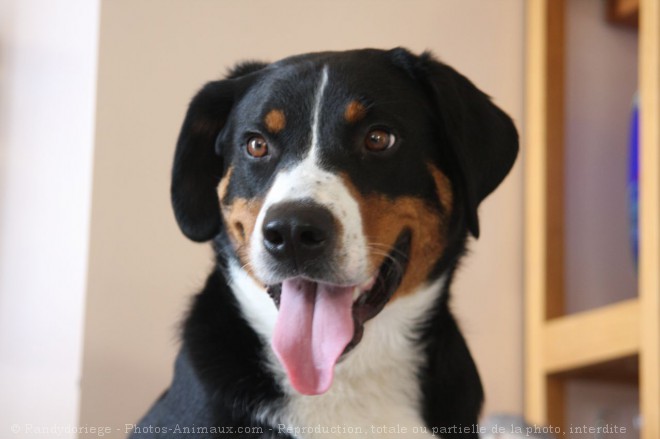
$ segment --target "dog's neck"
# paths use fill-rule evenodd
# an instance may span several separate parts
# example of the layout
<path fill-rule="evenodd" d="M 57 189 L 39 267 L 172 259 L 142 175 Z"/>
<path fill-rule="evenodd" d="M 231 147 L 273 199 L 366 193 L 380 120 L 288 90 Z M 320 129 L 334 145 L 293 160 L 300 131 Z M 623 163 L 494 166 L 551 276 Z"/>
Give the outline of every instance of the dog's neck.
<path fill-rule="evenodd" d="M 228 272 L 232 287 L 243 316 L 263 341 L 268 365 L 286 396 L 284 406 L 276 412 L 261 413 L 261 421 L 273 425 L 277 425 L 297 437 L 344 437 L 364 437 L 366 431 L 370 437 L 378 437 L 379 428 L 396 428 L 396 437 L 420 437 L 424 423 L 421 414 L 421 392 L 419 380 L 419 370 L 424 357 L 422 344 L 419 340 L 419 327 L 443 290 L 446 280 L 444 276 L 413 293 L 395 300 L 384 308 L 380 314 L 365 324 L 365 332 L 361 341 L 346 358 L 336 366 L 333 385 L 325 394 L 317 396 L 301 396 L 290 385 L 283 369 L 275 357 L 270 344 L 277 316 L 277 310 L 271 298 L 249 275 L 236 264 L 230 264 Z M 392 430 L 383 432 L 383 437 L 392 437 Z"/>

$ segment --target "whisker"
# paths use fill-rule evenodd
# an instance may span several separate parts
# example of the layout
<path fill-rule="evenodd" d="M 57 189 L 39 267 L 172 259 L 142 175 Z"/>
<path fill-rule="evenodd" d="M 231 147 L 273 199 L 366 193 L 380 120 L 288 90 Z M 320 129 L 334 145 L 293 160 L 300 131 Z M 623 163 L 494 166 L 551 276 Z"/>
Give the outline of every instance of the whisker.
<path fill-rule="evenodd" d="M 390 268 L 396 270 L 399 274 L 403 274 L 405 271 L 403 266 L 401 262 L 390 254 L 391 253 L 387 253 L 374 249 L 374 250 L 373 254 L 384 257 L 384 259 L 391 261 L 392 264 Z"/>
<path fill-rule="evenodd" d="M 406 253 L 392 246 L 384 244 L 378 243 L 370 243 L 366 245 L 368 246 L 367 247 L 375 251 L 376 250 L 385 249 L 388 253 L 388 254 L 392 253 L 402 257 L 407 257 Z"/>
<path fill-rule="evenodd" d="M 251 262 L 249 260 L 248 262 L 242 265 L 241 268 L 242 269 L 245 271 L 249 268 L 250 269 L 254 268 L 253 267 Z"/>

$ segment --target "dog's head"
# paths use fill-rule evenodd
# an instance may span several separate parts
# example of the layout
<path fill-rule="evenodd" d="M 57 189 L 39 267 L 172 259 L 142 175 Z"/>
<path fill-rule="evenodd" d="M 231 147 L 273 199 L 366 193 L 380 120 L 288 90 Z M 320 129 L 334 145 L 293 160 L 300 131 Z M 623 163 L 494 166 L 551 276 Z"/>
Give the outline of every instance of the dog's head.
<path fill-rule="evenodd" d="M 192 100 L 178 140 L 173 171 L 172 198 L 177 221 L 187 237 L 198 242 L 216 238 L 226 258 L 232 259 L 269 292 L 279 312 L 272 343 L 295 388 L 305 394 L 323 393 L 330 385 L 335 362 L 361 340 L 365 322 L 378 314 L 389 303 L 410 294 L 454 265 L 468 232 L 479 236 L 477 206 L 509 172 L 518 151 L 517 133 L 511 120 L 466 78 L 427 54 L 416 56 L 403 49 L 308 54 L 289 58 L 272 64 L 250 63 L 237 66 L 226 79 L 207 84 Z"/>

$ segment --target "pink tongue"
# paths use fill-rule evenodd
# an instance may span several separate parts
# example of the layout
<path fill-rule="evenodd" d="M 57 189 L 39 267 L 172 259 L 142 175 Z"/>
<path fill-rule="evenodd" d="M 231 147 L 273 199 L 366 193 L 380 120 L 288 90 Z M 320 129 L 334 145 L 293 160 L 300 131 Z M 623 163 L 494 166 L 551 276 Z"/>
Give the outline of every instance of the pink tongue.
<path fill-rule="evenodd" d="M 275 352 L 286 371 L 292 386 L 300 393 L 310 395 L 322 394 L 328 390 L 332 383 L 335 363 L 353 337 L 354 327 L 352 312 L 353 292 L 355 287 L 338 287 L 295 278 L 283 282 L 281 292 L 279 312 L 272 343 Z"/>

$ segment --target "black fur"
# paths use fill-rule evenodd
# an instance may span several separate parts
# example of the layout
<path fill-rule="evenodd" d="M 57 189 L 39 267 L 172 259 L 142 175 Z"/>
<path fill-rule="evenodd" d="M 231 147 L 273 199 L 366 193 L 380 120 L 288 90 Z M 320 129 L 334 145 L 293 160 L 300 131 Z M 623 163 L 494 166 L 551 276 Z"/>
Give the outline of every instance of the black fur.
<path fill-rule="evenodd" d="M 176 424 L 221 427 L 250 426 L 263 429 L 261 433 L 216 435 L 220 437 L 289 437 L 277 434 L 277 426 L 261 424 L 256 414 L 259 407 L 277 407 L 285 402 L 282 392 L 264 365 L 262 342 L 241 315 L 223 270 L 228 259 L 235 258 L 222 224 L 216 187 L 230 165 L 233 173 L 224 201 L 237 197 L 249 199 L 265 192 L 278 172 L 302 157 L 310 141 L 307 131 L 319 66 L 331 65 L 334 86 L 328 89 L 327 113 L 341 115 L 346 102 L 358 100 L 369 109 L 365 120 L 349 125 L 340 117 L 325 117 L 321 126 L 323 167 L 345 173 L 362 194 L 381 193 L 393 198 L 407 194 L 420 198 L 439 211 L 443 209 L 426 164 L 433 163 L 451 179 L 454 201 L 444 253 L 436 263 L 431 278 L 444 274 L 451 278 L 464 251 L 468 232 L 478 237 L 477 205 L 504 179 L 514 162 L 518 150 L 517 134 L 512 121 L 466 78 L 426 53 L 418 57 L 401 48 L 388 51 L 370 50 L 302 55 L 270 64 L 252 62 L 239 65 L 224 80 L 208 83 L 192 100 L 179 136 L 174 161 L 171 192 L 176 218 L 184 234 L 194 241 L 214 240 L 218 263 L 202 291 L 195 299 L 184 326 L 183 343 L 171 388 L 153 407 L 137 428 L 142 429 L 156 425 L 169 428 L 165 434 L 137 434 L 133 437 L 172 437 Z M 449 309 L 449 282 L 419 331 L 420 343 L 424 343 L 425 360 L 418 379 L 422 394 L 422 416 L 428 427 L 470 426 L 476 423 L 484 395 L 476 367 Z M 400 140 L 397 148 L 380 155 L 366 154 L 359 144 L 368 130 L 387 124 Z M 246 140 L 256 132 L 266 137 L 273 152 L 267 160 L 253 160 L 243 152 Z M 286 108 L 287 129 L 277 134 L 268 133 L 261 124 L 266 111 L 273 108 Z M 471 438 L 476 434 L 449 434 L 445 436 Z M 217 437 L 210 433 L 193 437 Z"/>

